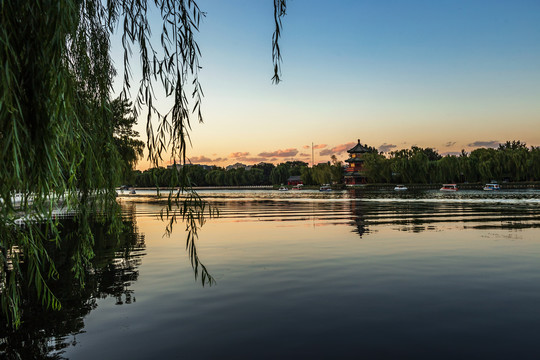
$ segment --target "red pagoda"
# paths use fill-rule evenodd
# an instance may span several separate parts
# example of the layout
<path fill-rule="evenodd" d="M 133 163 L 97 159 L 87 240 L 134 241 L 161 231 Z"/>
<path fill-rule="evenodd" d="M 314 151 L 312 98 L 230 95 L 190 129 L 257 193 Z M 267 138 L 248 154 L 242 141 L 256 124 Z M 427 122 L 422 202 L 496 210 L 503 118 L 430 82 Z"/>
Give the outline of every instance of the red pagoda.
<path fill-rule="evenodd" d="M 366 184 L 366 177 L 364 168 L 363 163 L 364 163 L 363 154 L 371 151 L 369 149 L 361 144 L 359 139 L 357 145 L 347 151 L 350 155 L 349 159 L 345 160 L 348 164 L 348 166 L 345 170 L 344 176 L 346 185 Z"/>

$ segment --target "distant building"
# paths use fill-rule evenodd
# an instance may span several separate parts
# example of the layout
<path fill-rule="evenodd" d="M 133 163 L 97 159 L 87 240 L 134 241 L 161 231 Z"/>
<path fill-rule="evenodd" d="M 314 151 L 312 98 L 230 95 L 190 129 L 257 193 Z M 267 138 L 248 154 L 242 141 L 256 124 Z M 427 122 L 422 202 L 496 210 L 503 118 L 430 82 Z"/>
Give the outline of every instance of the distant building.
<path fill-rule="evenodd" d="M 198 166 L 203 168 L 204 170 L 209 171 L 213 169 L 213 165 L 194 164 L 188 164 L 185 166 Z M 182 169 L 184 165 L 178 164 L 176 164 L 176 168 L 178 170 Z M 167 165 L 167 169 L 172 169 L 175 167 L 174 163 L 173 165 Z"/>
<path fill-rule="evenodd" d="M 301 176 L 290 176 L 287 180 L 287 185 L 291 185 L 295 186 L 296 185 L 303 184 L 303 182 L 301 178 Z"/>
<path fill-rule="evenodd" d="M 193 166 L 197 166 L 201 167 L 205 170 L 207 171 L 211 171 L 213 169 L 214 165 L 210 165 L 198 164 L 193 164 Z"/>
<path fill-rule="evenodd" d="M 184 166 L 180 164 L 170 164 L 172 165 L 167 165 L 167 169 L 172 169 L 176 167 L 177 170 L 179 170 Z"/>
<path fill-rule="evenodd" d="M 370 152 L 370 149 L 362 145 L 359 139 L 357 145 L 347 151 L 350 157 L 344 161 L 348 163 L 348 166 L 345 170 L 344 176 L 346 185 L 351 185 L 362 184 L 366 183 L 366 178 L 364 164 L 363 154 Z"/>
<path fill-rule="evenodd" d="M 240 163 L 234 163 L 236 164 L 226 166 L 226 170 L 228 171 L 232 169 L 237 169 L 242 168 L 246 170 L 247 171 L 251 170 L 252 166 L 248 166 L 244 164 Z"/>

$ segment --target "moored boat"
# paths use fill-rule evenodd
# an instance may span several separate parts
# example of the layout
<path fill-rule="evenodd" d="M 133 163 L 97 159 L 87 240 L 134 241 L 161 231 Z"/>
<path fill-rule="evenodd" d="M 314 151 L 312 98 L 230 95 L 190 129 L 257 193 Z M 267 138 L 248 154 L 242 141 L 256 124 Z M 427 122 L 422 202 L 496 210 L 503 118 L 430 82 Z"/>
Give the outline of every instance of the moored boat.
<path fill-rule="evenodd" d="M 500 190 L 500 188 L 499 184 L 495 183 L 489 183 L 485 185 L 483 189 L 485 191 L 489 191 Z"/>
<path fill-rule="evenodd" d="M 322 191 L 332 191 L 330 184 L 323 184 L 320 188 L 319 190 Z"/>
<path fill-rule="evenodd" d="M 289 190 L 286 186 L 282 186 L 277 190 L 282 191 L 288 191 Z"/>
<path fill-rule="evenodd" d="M 457 184 L 443 184 L 443 185 L 440 189 L 440 191 L 447 191 L 451 192 L 454 191 L 458 191 L 458 189 Z"/>
<path fill-rule="evenodd" d="M 293 185 L 292 190 L 301 190 L 303 186 L 303 184 L 298 184 L 294 186 Z"/>
<path fill-rule="evenodd" d="M 395 192 L 396 191 L 405 191 L 409 189 L 404 185 L 400 184 L 399 184 L 394 187 Z"/>

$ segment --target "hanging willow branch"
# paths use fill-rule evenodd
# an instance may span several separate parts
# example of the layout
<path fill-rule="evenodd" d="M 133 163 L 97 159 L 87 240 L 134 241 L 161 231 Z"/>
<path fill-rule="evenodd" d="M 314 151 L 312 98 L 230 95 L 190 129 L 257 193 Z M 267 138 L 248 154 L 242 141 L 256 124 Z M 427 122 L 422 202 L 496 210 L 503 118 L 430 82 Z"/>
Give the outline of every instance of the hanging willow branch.
<path fill-rule="evenodd" d="M 130 92 L 132 77 L 130 65 L 132 47 L 138 47 L 140 52 L 140 62 L 141 68 L 139 85 L 134 103 L 135 107 L 135 117 L 145 111 L 146 115 L 147 144 L 149 152 L 149 160 L 157 166 L 169 150 L 172 158 L 185 164 L 186 146 L 189 141 L 190 113 L 195 114 L 199 122 L 203 121 L 201 106 L 203 93 L 198 74 L 200 69 L 199 60 L 201 54 L 195 36 L 204 15 L 194 0 L 154 0 L 151 5 L 160 12 L 161 22 L 160 49 L 155 48 L 152 36 L 152 24 L 148 22 L 149 2 L 145 0 L 108 1 L 108 25 L 111 30 L 120 25 L 122 32 L 122 43 L 124 50 L 124 85 L 123 96 L 128 97 Z M 171 108 L 165 111 L 159 109 L 154 101 L 156 97 L 154 89 L 157 81 L 167 96 L 173 97 L 174 103 Z"/>
<path fill-rule="evenodd" d="M 275 30 L 272 39 L 272 56 L 273 62 L 274 74 L 272 78 L 272 82 L 276 84 L 281 81 L 281 64 L 282 60 L 281 53 L 279 45 L 279 40 L 281 36 L 282 26 L 282 19 L 286 14 L 286 4 L 287 0 L 274 0 L 274 16 Z"/>
<path fill-rule="evenodd" d="M 81 239 L 79 250 L 72 260 L 74 272 L 84 286 L 83 270 L 93 256 L 93 238 L 88 223 L 97 216 L 110 225 L 110 234 L 118 234 L 121 226 L 115 191 L 123 167 L 113 137 L 114 130 L 110 96 L 115 73 L 110 56 L 110 36 L 119 27 L 124 51 L 124 97 L 129 97 L 132 81 L 131 48 L 139 48 L 141 73 L 136 75 L 139 83 L 134 104 L 137 115 L 146 112 L 149 159 L 156 165 L 169 150 L 172 158 L 185 165 L 186 160 L 186 146 L 189 141 L 190 117 L 194 115 L 202 122 L 201 104 L 203 93 L 198 74 L 200 50 L 195 37 L 204 14 L 194 0 L 26 0 L 8 1 L 0 0 L 0 209 L 0 302 L 3 312 L 16 327 L 20 324 L 20 286 L 32 287 L 48 307 L 59 308 L 60 304 L 48 286 L 48 281 L 59 275 L 45 247 L 48 242 L 61 247 L 61 230 L 53 210 L 59 206 L 76 214 L 79 232 L 71 235 Z M 282 28 L 281 19 L 285 14 L 287 0 L 274 0 L 274 18 L 276 26 L 272 48 L 275 84 L 280 81 L 281 54 L 279 44 Z M 175 100 L 170 110 L 161 111 L 154 102 L 156 84 Z M 159 49 L 154 48 L 149 13 L 156 9 L 161 17 Z M 199 210 L 180 213 L 185 221 L 192 219 L 200 214 Z M 195 235 L 188 238 L 188 251 L 196 255 L 194 244 Z M 180 193 L 190 188 L 190 184 L 181 184 Z M 196 200 L 191 206 L 197 207 L 201 204 Z M 29 271 L 23 276 L 22 265 Z M 203 277 L 209 276 L 203 266 Z"/>

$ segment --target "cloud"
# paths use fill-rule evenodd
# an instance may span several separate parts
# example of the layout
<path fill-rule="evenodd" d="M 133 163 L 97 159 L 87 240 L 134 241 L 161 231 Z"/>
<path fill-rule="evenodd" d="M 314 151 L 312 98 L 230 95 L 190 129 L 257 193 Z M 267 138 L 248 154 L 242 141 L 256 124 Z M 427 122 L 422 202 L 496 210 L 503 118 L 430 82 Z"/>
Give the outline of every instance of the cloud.
<path fill-rule="evenodd" d="M 282 158 L 289 157 L 293 157 L 297 155 L 298 154 L 298 150 L 294 148 L 291 148 L 283 150 L 278 150 L 271 152 L 262 152 L 258 154 L 258 156 L 263 157 L 278 157 Z"/>
<path fill-rule="evenodd" d="M 222 162 L 227 160 L 227 158 L 217 157 L 219 158 L 212 159 L 204 155 L 200 155 L 202 156 L 193 156 L 189 158 L 189 161 L 193 164 L 199 164 L 201 163 L 210 164 Z"/>
<path fill-rule="evenodd" d="M 493 141 L 476 141 L 467 145 L 467 146 L 472 147 L 479 147 L 496 148 L 499 146 L 500 142 L 496 140 L 491 140 Z"/>
<path fill-rule="evenodd" d="M 455 145 L 457 143 L 454 141 L 450 141 L 448 142 L 443 146 L 447 147 L 451 147 Z"/>
<path fill-rule="evenodd" d="M 297 156 L 304 157 L 309 157 L 312 155 L 305 153 L 301 153 Z"/>
<path fill-rule="evenodd" d="M 232 158 L 238 158 L 245 157 L 251 154 L 248 152 L 235 152 L 228 155 Z"/>
<path fill-rule="evenodd" d="M 265 157 L 243 157 L 245 158 L 241 158 L 241 161 L 249 163 L 255 163 L 266 162 L 269 160 Z"/>
<path fill-rule="evenodd" d="M 203 155 L 201 156 L 196 156 L 190 157 L 191 164 L 192 163 L 207 163 L 212 162 L 212 159 L 209 158 Z"/>
<path fill-rule="evenodd" d="M 323 150 L 318 154 L 321 156 L 330 156 L 335 154 L 337 155 L 341 154 L 355 146 L 358 143 L 352 142 L 348 143 L 342 144 L 329 149 L 325 149 Z"/>
<path fill-rule="evenodd" d="M 327 144 L 315 144 L 313 145 L 313 149 L 323 149 L 327 147 Z M 311 145 L 305 145 L 304 144 L 303 149 L 311 149 L 312 147 Z"/>
<path fill-rule="evenodd" d="M 392 149 L 396 148 L 397 146 L 398 145 L 383 143 L 385 144 L 380 145 L 378 149 L 380 153 L 381 152 L 385 152 L 384 153 L 388 152 Z"/>
<path fill-rule="evenodd" d="M 273 152 L 265 152 L 261 153 L 256 156 L 248 156 L 251 154 L 248 152 L 234 152 L 229 155 L 230 160 L 236 162 L 240 162 L 248 164 L 256 164 L 262 162 L 272 162 L 277 160 L 276 156 L 282 157 L 281 161 L 285 160 L 284 158 L 289 156 L 293 156 L 299 152 L 295 149 L 288 149 L 284 150 L 277 150 Z"/>

